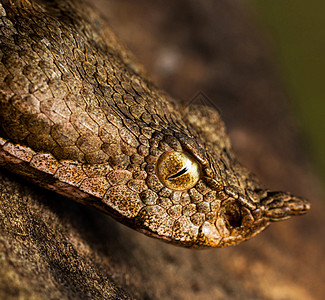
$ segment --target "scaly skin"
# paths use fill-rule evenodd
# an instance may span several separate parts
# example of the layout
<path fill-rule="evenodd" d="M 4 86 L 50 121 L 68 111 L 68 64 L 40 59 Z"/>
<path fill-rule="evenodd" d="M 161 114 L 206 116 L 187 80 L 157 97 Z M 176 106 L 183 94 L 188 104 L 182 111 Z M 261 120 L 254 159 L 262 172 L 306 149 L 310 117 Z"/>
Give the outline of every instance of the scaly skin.
<path fill-rule="evenodd" d="M 97 207 L 127 225 L 150 236 L 187 247 L 222 247 L 237 244 L 252 237 L 267 227 L 270 222 L 305 213 L 311 207 L 308 201 L 283 192 L 271 192 L 264 189 L 252 174 L 239 164 L 234 155 L 222 121 L 218 113 L 211 108 L 200 106 L 183 107 L 148 81 L 107 26 L 87 5 L 78 1 L 50 1 L 4 0 L 0 6 L 0 164 L 12 171 L 23 176 L 37 184 L 85 204 Z M 199 181 L 191 188 L 181 191 L 172 190 L 157 177 L 157 162 L 161 155 L 170 151 L 185 151 L 199 164 L 201 172 Z"/>

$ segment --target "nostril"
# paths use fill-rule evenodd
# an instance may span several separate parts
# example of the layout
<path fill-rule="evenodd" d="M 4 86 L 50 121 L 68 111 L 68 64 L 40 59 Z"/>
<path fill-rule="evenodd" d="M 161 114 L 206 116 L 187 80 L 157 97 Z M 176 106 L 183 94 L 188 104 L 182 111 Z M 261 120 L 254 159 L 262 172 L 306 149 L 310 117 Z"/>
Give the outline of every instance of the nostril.
<path fill-rule="evenodd" d="M 242 222 L 242 217 L 240 213 L 238 214 L 237 212 L 229 211 L 225 213 L 225 217 L 230 226 L 234 228 L 239 227 L 241 226 Z"/>
<path fill-rule="evenodd" d="M 224 216 L 228 224 L 233 228 L 239 227 L 242 225 L 242 221 L 243 217 L 240 209 L 237 204 L 233 201 L 229 201 L 231 202 L 225 203 L 224 208 Z"/>

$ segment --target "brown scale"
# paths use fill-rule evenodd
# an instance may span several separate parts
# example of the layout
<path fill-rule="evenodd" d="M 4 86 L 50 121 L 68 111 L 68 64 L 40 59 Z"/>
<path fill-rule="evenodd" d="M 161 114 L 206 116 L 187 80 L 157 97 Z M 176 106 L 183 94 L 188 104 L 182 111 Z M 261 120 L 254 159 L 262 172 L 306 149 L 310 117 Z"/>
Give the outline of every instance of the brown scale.
<path fill-rule="evenodd" d="M 105 23 L 92 9 L 77 1 L 53 1 L 41 4 L 32 1 L 4 0 L 0 6 L 0 164 L 35 183 L 85 204 L 94 206 L 139 231 L 165 241 L 188 247 L 222 247 L 237 244 L 252 237 L 268 226 L 270 222 L 305 213 L 311 207 L 307 200 L 282 192 L 271 192 L 261 186 L 253 175 L 238 163 L 234 155 L 223 123 L 217 111 L 207 107 L 190 105 L 184 108 L 166 94 L 155 87 L 143 74 L 141 67 L 132 62 L 130 54 L 119 44 L 115 36 Z"/>

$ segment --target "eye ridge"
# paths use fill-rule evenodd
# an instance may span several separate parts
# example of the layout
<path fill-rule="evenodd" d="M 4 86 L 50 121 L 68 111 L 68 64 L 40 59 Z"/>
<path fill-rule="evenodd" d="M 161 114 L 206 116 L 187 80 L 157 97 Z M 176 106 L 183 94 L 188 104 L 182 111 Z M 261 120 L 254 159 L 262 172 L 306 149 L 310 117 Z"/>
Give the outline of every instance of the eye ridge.
<path fill-rule="evenodd" d="M 190 167 L 187 165 L 185 167 L 178 172 L 168 177 L 168 179 L 174 179 L 184 174 L 188 171 Z"/>

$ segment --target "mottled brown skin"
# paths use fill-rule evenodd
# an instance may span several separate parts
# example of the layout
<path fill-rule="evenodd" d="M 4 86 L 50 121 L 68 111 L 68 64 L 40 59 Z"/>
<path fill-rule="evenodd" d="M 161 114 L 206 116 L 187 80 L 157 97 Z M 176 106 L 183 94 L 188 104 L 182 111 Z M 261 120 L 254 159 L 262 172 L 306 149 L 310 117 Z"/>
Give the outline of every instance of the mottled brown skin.
<path fill-rule="evenodd" d="M 88 6 L 72 1 L 16 1 L 2 1 L 0 11 L 0 164 L 42 186 L 81 202 L 98 208 L 139 231 L 166 241 L 188 247 L 223 247 L 237 244 L 250 238 L 266 228 L 270 222 L 305 213 L 311 207 L 308 201 L 283 192 L 272 192 L 264 189 L 252 174 L 239 164 L 234 155 L 220 115 L 214 109 L 201 106 L 182 107 L 176 102 L 146 79 L 138 65 L 133 63 L 128 52 L 124 50 L 108 27 Z M 201 178 L 195 186 L 183 191 L 176 191 L 164 186 L 157 175 L 157 161 L 167 151 L 185 151 L 200 164 Z"/>

